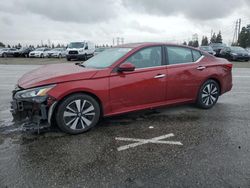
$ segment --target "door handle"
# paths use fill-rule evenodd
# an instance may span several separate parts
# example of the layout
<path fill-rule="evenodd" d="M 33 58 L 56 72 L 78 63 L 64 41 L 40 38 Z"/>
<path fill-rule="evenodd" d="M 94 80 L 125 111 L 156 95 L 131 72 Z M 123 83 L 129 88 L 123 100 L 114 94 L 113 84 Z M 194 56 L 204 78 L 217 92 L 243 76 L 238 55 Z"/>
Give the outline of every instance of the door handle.
<path fill-rule="evenodd" d="M 196 68 L 198 69 L 196 70 L 199 70 L 201 71 L 207 68 L 204 66 L 200 66 Z"/>
<path fill-rule="evenodd" d="M 166 77 L 166 74 L 159 74 L 153 78 L 157 79 Z"/>

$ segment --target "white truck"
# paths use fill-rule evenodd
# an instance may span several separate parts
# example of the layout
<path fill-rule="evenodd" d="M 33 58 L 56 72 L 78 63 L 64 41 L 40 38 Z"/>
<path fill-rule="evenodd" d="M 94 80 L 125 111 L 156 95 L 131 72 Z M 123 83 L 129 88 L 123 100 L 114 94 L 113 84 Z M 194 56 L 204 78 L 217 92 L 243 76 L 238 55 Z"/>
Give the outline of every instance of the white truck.
<path fill-rule="evenodd" d="M 83 60 L 87 60 L 87 59 L 92 57 L 93 56 L 95 51 L 95 47 L 94 43 L 93 43 L 89 41 L 86 41 L 82 42 L 72 42 L 68 45 L 66 55 L 67 60 L 70 61 L 71 61 L 71 59 Z"/>

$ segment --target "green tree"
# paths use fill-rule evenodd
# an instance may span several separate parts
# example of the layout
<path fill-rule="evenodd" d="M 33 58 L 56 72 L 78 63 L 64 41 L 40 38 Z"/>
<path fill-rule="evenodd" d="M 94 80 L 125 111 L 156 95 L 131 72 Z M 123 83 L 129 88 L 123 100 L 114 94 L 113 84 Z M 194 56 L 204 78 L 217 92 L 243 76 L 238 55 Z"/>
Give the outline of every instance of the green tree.
<path fill-rule="evenodd" d="M 185 41 L 184 40 L 183 45 L 187 46 L 187 42 Z"/>
<path fill-rule="evenodd" d="M 216 43 L 222 43 L 222 41 L 223 41 L 221 32 L 220 30 L 216 37 Z"/>
<path fill-rule="evenodd" d="M 193 45 L 193 41 L 189 41 L 188 43 L 189 44 L 187 45 L 192 47 Z"/>
<path fill-rule="evenodd" d="M 5 44 L 1 42 L 0 43 L 0 47 L 5 47 Z"/>
<path fill-rule="evenodd" d="M 249 30 L 245 27 L 243 27 L 239 35 L 239 39 L 238 42 L 239 46 L 244 47 L 242 48 L 250 47 L 250 30 Z"/>
<path fill-rule="evenodd" d="M 216 43 L 216 41 L 217 37 L 215 33 L 214 32 L 210 40 L 210 43 Z"/>
<path fill-rule="evenodd" d="M 203 36 L 202 39 L 202 44 L 200 45 L 204 46 L 208 46 L 208 37 L 207 36 Z"/>
<path fill-rule="evenodd" d="M 17 46 L 19 48 L 21 48 L 22 46 L 19 42 Z"/>
<path fill-rule="evenodd" d="M 193 41 L 193 47 L 197 47 L 195 48 L 199 47 L 199 43 L 198 40 L 194 40 L 196 41 Z"/>

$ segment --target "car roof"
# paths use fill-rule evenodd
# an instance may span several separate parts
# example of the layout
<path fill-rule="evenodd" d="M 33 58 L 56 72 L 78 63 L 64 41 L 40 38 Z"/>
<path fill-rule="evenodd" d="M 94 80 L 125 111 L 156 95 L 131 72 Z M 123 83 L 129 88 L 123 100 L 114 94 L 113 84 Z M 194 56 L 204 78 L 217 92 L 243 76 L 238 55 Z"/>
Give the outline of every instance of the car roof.
<path fill-rule="evenodd" d="M 114 47 L 117 48 L 132 48 L 132 49 L 136 48 L 140 48 L 153 46 L 162 45 L 167 45 L 171 46 L 184 47 L 192 49 L 197 50 L 196 48 L 184 45 L 180 45 L 171 43 L 157 42 L 143 42 L 141 43 L 131 43 L 120 45 Z"/>

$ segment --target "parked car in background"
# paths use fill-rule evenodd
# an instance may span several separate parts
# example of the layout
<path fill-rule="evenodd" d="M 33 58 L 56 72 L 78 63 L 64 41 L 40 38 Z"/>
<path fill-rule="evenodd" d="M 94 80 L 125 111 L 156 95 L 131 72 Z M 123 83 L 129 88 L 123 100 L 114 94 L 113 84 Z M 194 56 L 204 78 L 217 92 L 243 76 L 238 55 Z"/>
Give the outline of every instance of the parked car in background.
<path fill-rule="evenodd" d="M 29 57 L 35 57 L 44 58 L 45 53 L 51 49 L 49 48 L 39 48 L 35 49 L 33 52 L 32 50 L 29 54 Z"/>
<path fill-rule="evenodd" d="M 209 109 L 215 105 L 221 95 L 231 90 L 232 86 L 232 64 L 225 59 L 215 57 L 194 48 L 162 43 L 140 43 L 123 45 L 108 49 L 96 56 L 82 63 L 70 64 L 57 64 L 44 66 L 26 74 L 18 80 L 17 87 L 13 92 L 12 111 L 14 118 L 21 117 L 21 119 L 28 117 L 32 119 L 33 114 L 50 123 L 56 123 L 62 131 L 72 134 L 77 134 L 82 133 L 94 127 L 98 122 L 101 117 L 111 116 L 140 110 L 149 109 L 186 103 L 196 103 L 200 108 Z"/>
<path fill-rule="evenodd" d="M 89 41 L 84 41 L 86 42 L 71 42 L 68 46 L 66 56 L 67 60 L 69 61 L 73 59 L 82 60 L 87 60 L 89 58 L 94 56 L 95 48 L 95 44 Z"/>
<path fill-rule="evenodd" d="M 246 48 L 247 52 L 248 51 L 250 57 L 250 48 Z"/>
<path fill-rule="evenodd" d="M 18 54 L 19 57 L 29 57 L 29 53 L 32 51 L 34 51 L 34 48 L 28 47 L 21 47 L 23 48 L 19 49 Z"/>
<path fill-rule="evenodd" d="M 208 53 L 215 56 L 216 54 L 216 53 L 212 48 L 211 46 L 200 46 L 199 49 Z"/>
<path fill-rule="evenodd" d="M 52 57 L 61 58 L 66 56 L 66 49 L 64 48 L 55 48 L 53 49 L 52 49 L 48 51 L 46 51 L 44 56 L 49 58 Z"/>
<path fill-rule="evenodd" d="M 0 56 L 2 57 L 6 57 L 4 58 L 9 57 L 17 57 L 19 53 L 18 50 L 19 49 L 13 48 L 2 48 L 0 51 Z"/>
<path fill-rule="evenodd" d="M 219 43 L 212 43 L 208 46 L 211 46 L 214 52 L 215 51 L 216 52 L 215 56 L 219 56 L 220 55 L 220 51 L 227 46 L 225 45 L 227 44 Z"/>
<path fill-rule="evenodd" d="M 238 60 L 245 61 L 249 61 L 250 58 L 249 53 L 248 51 L 241 47 L 236 46 L 232 46 L 230 47 L 225 47 L 225 48 L 221 50 L 220 55 L 220 57 L 226 58 L 226 59 L 234 61 Z"/>
<path fill-rule="evenodd" d="M 98 47 L 100 48 L 96 48 L 94 53 L 94 57 L 95 56 L 104 51 L 110 48 L 104 47 Z"/>

